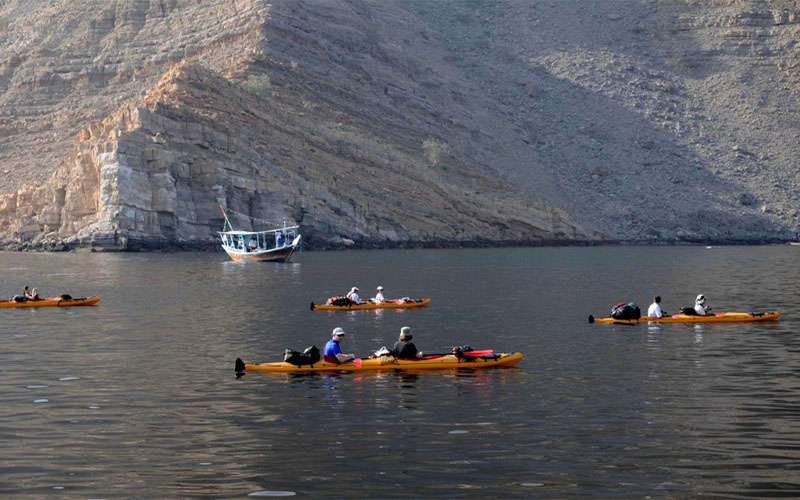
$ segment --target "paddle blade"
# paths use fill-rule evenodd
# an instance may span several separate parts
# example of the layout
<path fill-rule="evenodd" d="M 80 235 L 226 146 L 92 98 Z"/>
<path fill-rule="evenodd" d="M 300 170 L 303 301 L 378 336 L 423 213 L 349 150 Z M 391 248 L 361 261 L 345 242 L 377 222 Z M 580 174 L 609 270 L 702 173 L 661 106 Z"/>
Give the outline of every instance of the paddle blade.
<path fill-rule="evenodd" d="M 353 362 L 354 363 L 356 367 L 361 368 L 362 366 L 362 359 L 360 358 L 356 358 L 358 359 L 354 359 Z"/>
<path fill-rule="evenodd" d="M 237 373 L 244 372 L 245 370 L 245 363 L 239 358 L 237 358 L 235 364 L 235 370 Z"/>

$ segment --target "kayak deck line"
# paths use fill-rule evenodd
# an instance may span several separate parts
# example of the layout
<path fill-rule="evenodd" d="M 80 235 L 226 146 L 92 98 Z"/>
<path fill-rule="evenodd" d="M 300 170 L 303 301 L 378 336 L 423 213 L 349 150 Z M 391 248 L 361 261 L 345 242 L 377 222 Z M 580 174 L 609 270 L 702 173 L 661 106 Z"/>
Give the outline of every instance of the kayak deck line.
<path fill-rule="evenodd" d="M 523 354 L 518 352 L 500 353 L 479 356 L 459 357 L 453 354 L 448 354 L 431 359 L 409 360 L 401 359 L 369 358 L 361 359 L 360 366 L 352 362 L 337 364 L 320 361 L 311 365 L 299 366 L 284 362 L 272 362 L 256 364 L 246 364 L 238 357 L 235 364 L 235 372 L 240 373 L 247 371 L 257 371 L 279 373 L 323 372 L 327 371 L 352 372 L 390 370 L 436 370 L 459 369 L 477 369 L 497 367 L 509 367 L 518 364 L 523 358 Z"/>
<path fill-rule="evenodd" d="M 589 323 L 616 324 L 634 325 L 641 323 L 731 323 L 754 322 L 777 321 L 781 314 L 777 311 L 769 311 L 765 312 L 753 312 L 749 313 L 739 312 L 726 312 L 703 316 L 697 315 L 691 315 L 677 314 L 661 317 L 643 317 L 636 319 L 596 318 L 592 315 L 589 315 Z"/>
<path fill-rule="evenodd" d="M 13 300 L 0 301 L 0 308 L 27 308 L 50 307 L 63 307 L 90 306 L 95 304 L 101 300 L 101 297 L 91 297 L 73 298 L 68 300 L 61 297 L 52 297 L 35 300 L 29 299 L 23 302 L 17 302 Z"/>
<path fill-rule="evenodd" d="M 432 302 L 429 297 L 424 299 L 412 299 L 409 301 L 402 301 L 402 299 L 391 300 L 379 303 L 367 302 L 359 304 L 353 304 L 340 306 L 329 304 L 320 304 L 318 305 L 313 302 L 310 303 L 310 310 L 342 310 L 346 311 L 355 310 L 393 309 L 405 309 L 426 307 Z"/>

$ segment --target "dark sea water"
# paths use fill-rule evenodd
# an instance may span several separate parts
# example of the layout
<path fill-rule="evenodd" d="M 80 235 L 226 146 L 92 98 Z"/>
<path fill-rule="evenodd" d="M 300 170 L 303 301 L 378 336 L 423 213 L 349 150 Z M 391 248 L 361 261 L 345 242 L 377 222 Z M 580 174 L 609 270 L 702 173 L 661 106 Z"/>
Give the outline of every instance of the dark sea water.
<path fill-rule="evenodd" d="M 231 263 L 224 254 L 0 254 L 1 295 L 12 296 L 28 283 L 45 294 L 102 295 L 100 306 L 68 309 L 0 309 L 0 498 L 241 498 L 249 495 L 351 498 L 800 498 L 800 247 L 632 247 L 439 250 L 303 253 L 291 265 Z M 343 350 L 365 356 L 382 345 L 391 346 L 402 326 L 411 326 L 420 349 L 438 351 L 459 344 L 526 354 L 518 368 L 456 372 L 284 375 L 249 373 L 237 380 L 233 368 L 236 357 L 252 362 L 280 360 L 285 347 L 323 346 L 336 325 L 348 330 Z M 645 310 L 653 294 L 660 294 L 667 311 L 691 305 L 696 294 L 704 293 L 715 311 L 781 310 L 781 322 L 761 324 L 629 326 L 588 324 L 587 315 L 605 316 L 615 302 L 634 300 Z M 388 296 L 432 297 L 431 308 L 406 311 L 310 312 L 308 304 L 359 286 L 366 296 L 380 283 Z"/>

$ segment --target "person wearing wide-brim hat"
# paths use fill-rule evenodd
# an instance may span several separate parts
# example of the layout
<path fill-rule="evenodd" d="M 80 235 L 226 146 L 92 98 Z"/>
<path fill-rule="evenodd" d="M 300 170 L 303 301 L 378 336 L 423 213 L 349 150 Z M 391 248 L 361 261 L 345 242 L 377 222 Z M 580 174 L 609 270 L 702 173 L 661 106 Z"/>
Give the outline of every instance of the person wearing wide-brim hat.
<path fill-rule="evenodd" d="M 413 359 L 422 357 L 423 353 L 419 351 L 411 340 L 413 337 L 412 332 L 410 327 L 404 325 L 401 330 L 398 342 L 395 343 L 392 350 L 394 356 L 399 359 Z"/>
<path fill-rule="evenodd" d="M 383 303 L 386 300 L 383 294 L 383 290 L 384 290 L 383 286 L 378 285 L 376 289 L 376 294 L 372 301 L 373 302 L 377 304 Z"/>
<path fill-rule="evenodd" d="M 360 289 L 354 286 L 351 289 L 347 294 L 346 297 L 351 300 L 354 304 L 358 304 L 362 303 L 362 301 L 359 295 Z"/>
<path fill-rule="evenodd" d="M 694 308 L 697 315 L 707 315 L 711 311 L 711 307 L 706 307 L 706 298 L 703 294 L 699 294 L 695 300 L 695 304 Z"/>
<path fill-rule="evenodd" d="M 346 333 L 341 327 L 335 327 L 331 334 L 332 338 L 326 343 L 323 353 L 323 360 L 330 363 L 340 364 L 355 359 L 354 354 L 342 354 L 339 343 L 343 340 Z"/>

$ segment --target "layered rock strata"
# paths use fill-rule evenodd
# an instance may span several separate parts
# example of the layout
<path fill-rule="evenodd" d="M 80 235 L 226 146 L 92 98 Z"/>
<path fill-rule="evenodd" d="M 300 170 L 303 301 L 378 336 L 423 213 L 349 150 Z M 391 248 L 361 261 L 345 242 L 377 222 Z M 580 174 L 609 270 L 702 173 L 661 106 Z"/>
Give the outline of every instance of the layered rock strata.
<path fill-rule="evenodd" d="M 69 159 L 45 184 L 35 187 L 27 185 L 0 200 L 0 231 L 13 234 L 17 245 L 50 248 L 91 247 L 105 249 L 125 249 L 213 245 L 223 220 L 218 206 L 272 221 L 298 221 L 312 246 L 397 245 L 405 242 L 544 241 L 590 238 L 561 210 L 542 204 L 529 204 L 492 180 L 476 177 L 472 180 L 490 191 L 462 201 L 460 188 L 445 183 L 427 183 L 427 172 L 415 170 L 413 158 L 396 158 L 384 173 L 385 163 L 377 160 L 380 147 L 353 150 L 361 168 L 355 172 L 349 163 L 335 160 L 341 146 L 334 131 L 327 131 L 293 149 L 308 117 L 292 117 L 239 85 L 201 67 L 184 64 L 171 69 L 146 97 L 129 103 L 104 120 L 81 131 Z M 289 158 L 301 165 L 297 173 L 278 166 Z M 360 193 L 363 205 L 351 199 L 350 192 Z M 506 198 L 500 208 L 495 203 L 499 196 Z"/>
<path fill-rule="evenodd" d="M 336 2 L 191 0 L 35 3 L 31 0 L 13 0 L 0 5 L 0 25 L 8 36 L 0 40 L 0 194 L 0 238 L 7 247 L 66 248 L 85 246 L 116 249 L 214 245 L 214 232 L 222 226 L 217 204 L 269 221 L 298 220 L 311 247 L 611 241 L 770 241 L 795 238 L 800 227 L 800 175 L 794 165 L 800 148 L 797 111 L 799 52 L 796 46 L 800 8 L 797 1 L 728 0 L 716 2 L 627 0 L 593 3 L 578 1 L 487 2 L 369 1 Z"/>

